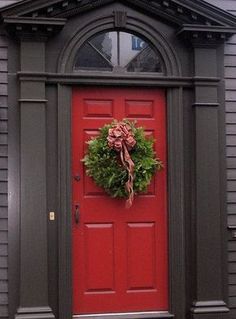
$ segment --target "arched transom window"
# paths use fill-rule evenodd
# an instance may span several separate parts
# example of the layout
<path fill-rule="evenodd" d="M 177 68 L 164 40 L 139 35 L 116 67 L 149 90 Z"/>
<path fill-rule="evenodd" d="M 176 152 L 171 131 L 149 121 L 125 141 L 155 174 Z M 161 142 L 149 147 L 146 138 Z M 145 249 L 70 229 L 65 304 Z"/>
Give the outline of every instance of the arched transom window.
<path fill-rule="evenodd" d="M 154 72 L 163 73 L 162 64 L 158 53 L 152 45 L 140 37 L 131 33 L 115 31 L 111 31 L 109 32 L 103 32 L 92 37 L 84 43 L 78 51 L 74 67 L 74 71 L 92 71 L 123 72 Z"/>

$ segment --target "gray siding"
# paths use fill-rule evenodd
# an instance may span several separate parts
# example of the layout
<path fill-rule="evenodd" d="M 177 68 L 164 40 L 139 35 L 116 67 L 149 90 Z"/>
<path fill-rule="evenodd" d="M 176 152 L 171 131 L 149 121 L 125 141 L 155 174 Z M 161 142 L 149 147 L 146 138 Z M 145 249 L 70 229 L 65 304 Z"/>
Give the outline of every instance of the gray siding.
<path fill-rule="evenodd" d="M 7 258 L 8 254 L 7 240 L 8 236 L 7 230 L 8 232 L 8 189 L 7 185 L 8 171 L 7 172 L 8 164 L 8 149 L 7 145 L 8 141 L 7 128 L 7 71 L 7 43 L 6 36 L 0 32 L 0 318 L 4 319 L 8 317 L 8 275 L 7 270 L 8 262 Z M 5 0 L 5 1 L 0 0 L 0 7 L 11 4 L 18 1 Z"/>
<path fill-rule="evenodd" d="M 226 95 L 225 99 L 226 103 L 226 140 L 227 150 L 226 148 L 227 156 L 227 201 L 228 223 L 229 226 L 236 226 L 236 34 L 228 41 L 225 47 L 225 75 Z M 228 247 L 228 261 L 229 283 L 229 305 L 231 309 L 231 319 L 236 319 L 236 241 L 229 238 Z M 232 14 L 236 15 L 236 0 L 208 0 L 208 2 L 226 10 Z"/>
<path fill-rule="evenodd" d="M 226 94 L 226 134 L 227 156 L 227 173 L 228 177 L 227 184 L 227 189 L 228 193 L 227 195 L 228 203 L 227 201 L 228 213 L 228 224 L 233 226 L 236 225 L 236 36 L 233 36 L 227 44 L 225 48 L 225 72 Z M 229 252 L 228 256 L 229 260 L 229 304 L 232 309 L 231 314 L 231 318 L 236 318 L 236 246 L 236 241 L 229 241 L 228 248 Z M 234 12 L 236 15 L 236 10 Z"/>
<path fill-rule="evenodd" d="M 225 47 L 225 73 L 226 95 L 226 134 L 227 156 L 227 196 L 228 224 L 232 226 L 236 225 L 236 36 L 233 36 L 228 42 Z M 228 253 L 229 289 L 229 305 L 231 308 L 231 318 L 236 318 L 236 242 L 229 239 L 228 248 Z M 233 4 L 233 1 L 229 1 L 230 5 L 234 5 L 235 10 L 229 10 L 236 15 L 236 3 Z"/>
<path fill-rule="evenodd" d="M 7 186 L 7 165 L 8 161 L 7 152 L 7 43 L 6 39 L 4 35 L 0 33 L 0 317 L 5 319 L 8 315 L 8 296 L 7 273 L 7 230 L 8 226 L 7 213 L 8 198 L 7 191 L 8 191 Z"/>

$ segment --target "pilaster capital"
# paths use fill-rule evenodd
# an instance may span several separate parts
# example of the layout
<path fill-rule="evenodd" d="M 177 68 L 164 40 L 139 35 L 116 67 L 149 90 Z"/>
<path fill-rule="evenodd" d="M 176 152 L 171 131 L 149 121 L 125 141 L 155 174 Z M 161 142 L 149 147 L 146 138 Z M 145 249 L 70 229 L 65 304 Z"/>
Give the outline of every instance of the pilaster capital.
<path fill-rule="evenodd" d="M 185 24 L 183 24 L 177 33 L 177 35 L 186 41 L 190 42 L 191 43 L 193 47 L 206 47 L 204 48 L 216 47 L 221 44 L 222 44 L 229 38 L 234 34 L 236 33 L 236 28 L 234 27 L 230 27 L 210 25 Z"/>
<path fill-rule="evenodd" d="M 9 34 L 15 38 L 26 41 L 47 41 L 49 37 L 50 37 L 61 31 L 64 26 L 66 22 L 66 19 L 58 18 L 50 18 L 36 17 L 38 18 L 30 17 L 7 17 L 3 19 L 6 29 Z"/>

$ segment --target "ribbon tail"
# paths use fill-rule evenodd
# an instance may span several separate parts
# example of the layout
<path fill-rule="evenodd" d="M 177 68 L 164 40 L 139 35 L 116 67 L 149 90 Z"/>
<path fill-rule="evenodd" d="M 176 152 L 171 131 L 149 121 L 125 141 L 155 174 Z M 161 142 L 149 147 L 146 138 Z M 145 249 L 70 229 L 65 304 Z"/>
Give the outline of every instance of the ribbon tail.
<path fill-rule="evenodd" d="M 126 201 L 125 207 L 128 209 L 132 206 L 134 198 L 134 195 L 133 188 L 128 191 L 130 191 L 128 199 Z"/>
<path fill-rule="evenodd" d="M 126 168 L 128 172 L 128 180 L 125 185 L 129 196 L 126 202 L 126 208 L 130 208 L 132 205 L 134 197 L 133 185 L 134 177 L 134 164 L 132 160 L 125 144 L 123 144 L 123 147 L 124 155 L 122 153 L 122 156 L 124 156 L 125 165 Z"/>
<path fill-rule="evenodd" d="M 120 151 L 120 157 L 122 164 L 125 168 L 127 171 L 128 169 L 127 165 L 125 161 L 124 149 L 124 145 L 122 145 L 122 147 Z"/>

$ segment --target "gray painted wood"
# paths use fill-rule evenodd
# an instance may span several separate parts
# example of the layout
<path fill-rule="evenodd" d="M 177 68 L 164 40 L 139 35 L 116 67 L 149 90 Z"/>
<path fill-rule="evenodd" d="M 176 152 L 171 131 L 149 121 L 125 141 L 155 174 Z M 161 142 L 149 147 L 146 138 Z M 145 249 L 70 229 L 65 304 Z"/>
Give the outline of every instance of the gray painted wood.
<path fill-rule="evenodd" d="M 228 225 L 236 225 L 236 35 L 235 35 L 229 39 L 229 40 L 225 46 L 225 75 L 226 97 L 226 134 L 227 156 L 227 203 L 228 221 Z M 230 239 L 228 243 L 228 258 L 229 286 L 228 290 L 229 294 L 229 305 L 231 309 L 230 318 L 236 318 L 236 241 Z M 236 15 L 236 0 L 208 0 L 208 2 L 228 11 L 232 14 Z"/>
<path fill-rule="evenodd" d="M 8 264 L 7 255 L 8 257 L 7 240 L 8 236 L 7 235 L 8 226 L 7 219 L 7 190 L 8 192 L 7 185 L 7 144 L 8 140 L 7 135 L 7 120 L 8 116 L 7 111 L 7 41 L 5 35 L 0 35 L 0 318 L 7 318 L 8 314 Z M 11 4 L 15 1 L 0 1 L 0 7 Z"/>
<path fill-rule="evenodd" d="M 7 43 L 6 39 L 4 35 L 0 35 L 0 317 L 3 318 L 7 317 L 8 313 L 8 305 L 7 268 L 8 264 L 7 257 L 8 253 L 7 244 L 7 231 L 8 227 L 7 218 L 7 162 L 8 149 L 7 142 L 8 141 L 7 136 Z M 2 2 L 0 1 L 0 7 Z"/>
<path fill-rule="evenodd" d="M 228 225 L 236 225 L 236 187 L 235 189 L 236 181 L 236 149 L 235 145 L 236 137 L 236 101 L 235 97 L 236 89 L 236 36 L 233 36 L 228 42 L 225 48 L 225 73 L 226 95 L 226 132 L 227 154 L 227 166 L 228 174 L 227 188 L 228 194 L 227 198 L 228 206 Z M 228 244 L 229 253 L 228 257 L 229 263 L 228 267 L 229 275 L 229 305 L 233 311 L 231 311 L 231 319 L 236 315 L 236 259 L 236 243 L 230 240 Z M 232 13 L 236 15 L 236 3 L 233 1 L 224 1 L 228 10 Z"/>
<path fill-rule="evenodd" d="M 17 2 L 22 1 L 20 0 L 0 0 L 0 8 L 4 7 L 8 5 L 10 5 Z"/>
<path fill-rule="evenodd" d="M 0 318 L 5 319 L 8 315 L 8 296 L 7 273 L 7 267 L 8 263 L 7 258 L 7 173 L 7 95 L 7 42 L 4 36 L 0 35 Z M 227 153 L 227 175 L 228 181 L 227 185 L 228 195 L 228 225 L 236 225 L 236 36 L 233 36 L 228 42 L 225 48 L 225 67 L 226 89 L 226 131 Z M 230 240 L 228 241 L 229 260 L 228 268 L 229 274 L 229 303 L 231 307 L 231 311 L 230 318 L 236 318 L 236 241 Z M 236 0 L 208 0 L 208 2 L 227 10 L 231 13 L 236 15 Z M 0 8 L 20 1 L 21 0 L 0 0 Z"/>

